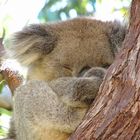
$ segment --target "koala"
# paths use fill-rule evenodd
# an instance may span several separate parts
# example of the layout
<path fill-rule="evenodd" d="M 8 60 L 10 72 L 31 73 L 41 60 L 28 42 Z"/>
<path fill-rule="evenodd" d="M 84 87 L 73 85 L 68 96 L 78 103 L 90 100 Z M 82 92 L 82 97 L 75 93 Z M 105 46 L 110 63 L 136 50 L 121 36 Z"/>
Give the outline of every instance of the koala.
<path fill-rule="evenodd" d="M 93 19 L 85 18 L 76 18 L 71 20 L 47 24 L 35 24 L 27 26 L 23 30 L 16 33 L 11 40 L 11 46 L 8 52 L 9 55 L 16 59 L 24 66 L 28 67 L 27 83 L 17 88 L 14 97 L 14 108 L 9 137 L 18 140 L 67 140 L 72 133 L 80 123 L 91 104 L 97 95 L 99 88 L 108 67 L 113 63 L 116 54 L 119 50 L 125 36 L 126 29 L 117 22 L 104 22 Z"/>

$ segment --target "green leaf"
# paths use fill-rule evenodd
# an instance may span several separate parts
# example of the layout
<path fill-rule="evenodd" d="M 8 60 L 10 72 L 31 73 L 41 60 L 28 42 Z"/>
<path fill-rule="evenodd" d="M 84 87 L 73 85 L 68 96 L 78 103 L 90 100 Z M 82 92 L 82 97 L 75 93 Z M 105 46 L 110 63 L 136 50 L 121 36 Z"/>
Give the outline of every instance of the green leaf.
<path fill-rule="evenodd" d="M 10 116 L 11 116 L 12 113 L 10 113 L 12 112 L 5 109 L 1 108 L 0 109 L 0 114 L 4 114 Z"/>
<path fill-rule="evenodd" d="M 2 126 L 0 126 L 0 136 L 1 136 L 5 137 L 6 135 L 6 133 Z"/>
<path fill-rule="evenodd" d="M 101 4 L 102 2 L 102 0 L 96 0 Z"/>
<path fill-rule="evenodd" d="M 1 80 L 3 81 L 0 81 L 0 93 L 2 93 L 2 90 L 5 84 L 5 80 Z"/>

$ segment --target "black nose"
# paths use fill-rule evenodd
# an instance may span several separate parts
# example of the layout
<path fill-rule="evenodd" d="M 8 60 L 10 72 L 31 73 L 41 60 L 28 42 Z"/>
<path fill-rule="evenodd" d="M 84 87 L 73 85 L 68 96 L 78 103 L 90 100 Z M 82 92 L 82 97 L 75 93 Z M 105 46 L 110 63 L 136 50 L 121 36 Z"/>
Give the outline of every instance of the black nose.
<path fill-rule="evenodd" d="M 91 105 L 94 100 L 95 99 L 90 99 L 86 98 L 85 100 L 84 98 L 84 103 L 88 104 L 86 105 Z"/>

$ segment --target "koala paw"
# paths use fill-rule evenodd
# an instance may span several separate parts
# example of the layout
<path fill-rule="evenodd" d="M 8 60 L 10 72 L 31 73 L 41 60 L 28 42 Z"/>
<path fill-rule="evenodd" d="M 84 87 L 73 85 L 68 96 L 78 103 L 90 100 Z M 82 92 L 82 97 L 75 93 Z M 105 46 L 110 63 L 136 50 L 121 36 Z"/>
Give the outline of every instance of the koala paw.
<path fill-rule="evenodd" d="M 86 73 L 82 76 L 85 77 L 93 77 L 91 76 L 97 77 L 101 77 L 99 78 L 103 79 L 106 73 L 106 69 L 104 68 L 98 67 L 94 67 L 92 68 L 85 72 Z"/>

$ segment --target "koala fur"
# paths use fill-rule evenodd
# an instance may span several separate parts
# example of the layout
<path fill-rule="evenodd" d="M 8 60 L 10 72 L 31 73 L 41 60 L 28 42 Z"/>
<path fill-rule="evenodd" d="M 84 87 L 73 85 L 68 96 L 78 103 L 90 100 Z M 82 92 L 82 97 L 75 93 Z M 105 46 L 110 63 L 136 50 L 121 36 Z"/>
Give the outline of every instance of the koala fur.
<path fill-rule="evenodd" d="M 10 136 L 12 132 L 15 132 L 16 138 L 14 139 L 21 140 L 67 140 L 70 135 L 76 128 L 82 120 L 90 105 L 96 96 L 100 85 L 106 72 L 106 68 L 111 65 L 121 45 L 125 35 L 125 29 L 118 22 L 103 22 L 96 20 L 85 18 L 77 18 L 67 21 L 43 25 L 39 24 L 30 25 L 26 27 L 21 31 L 16 33 L 12 39 L 11 48 L 9 52 L 10 55 L 18 60 L 24 66 L 28 67 L 28 75 L 27 77 L 28 81 L 25 85 L 21 85 L 15 92 L 15 98 L 14 108 Z"/>

